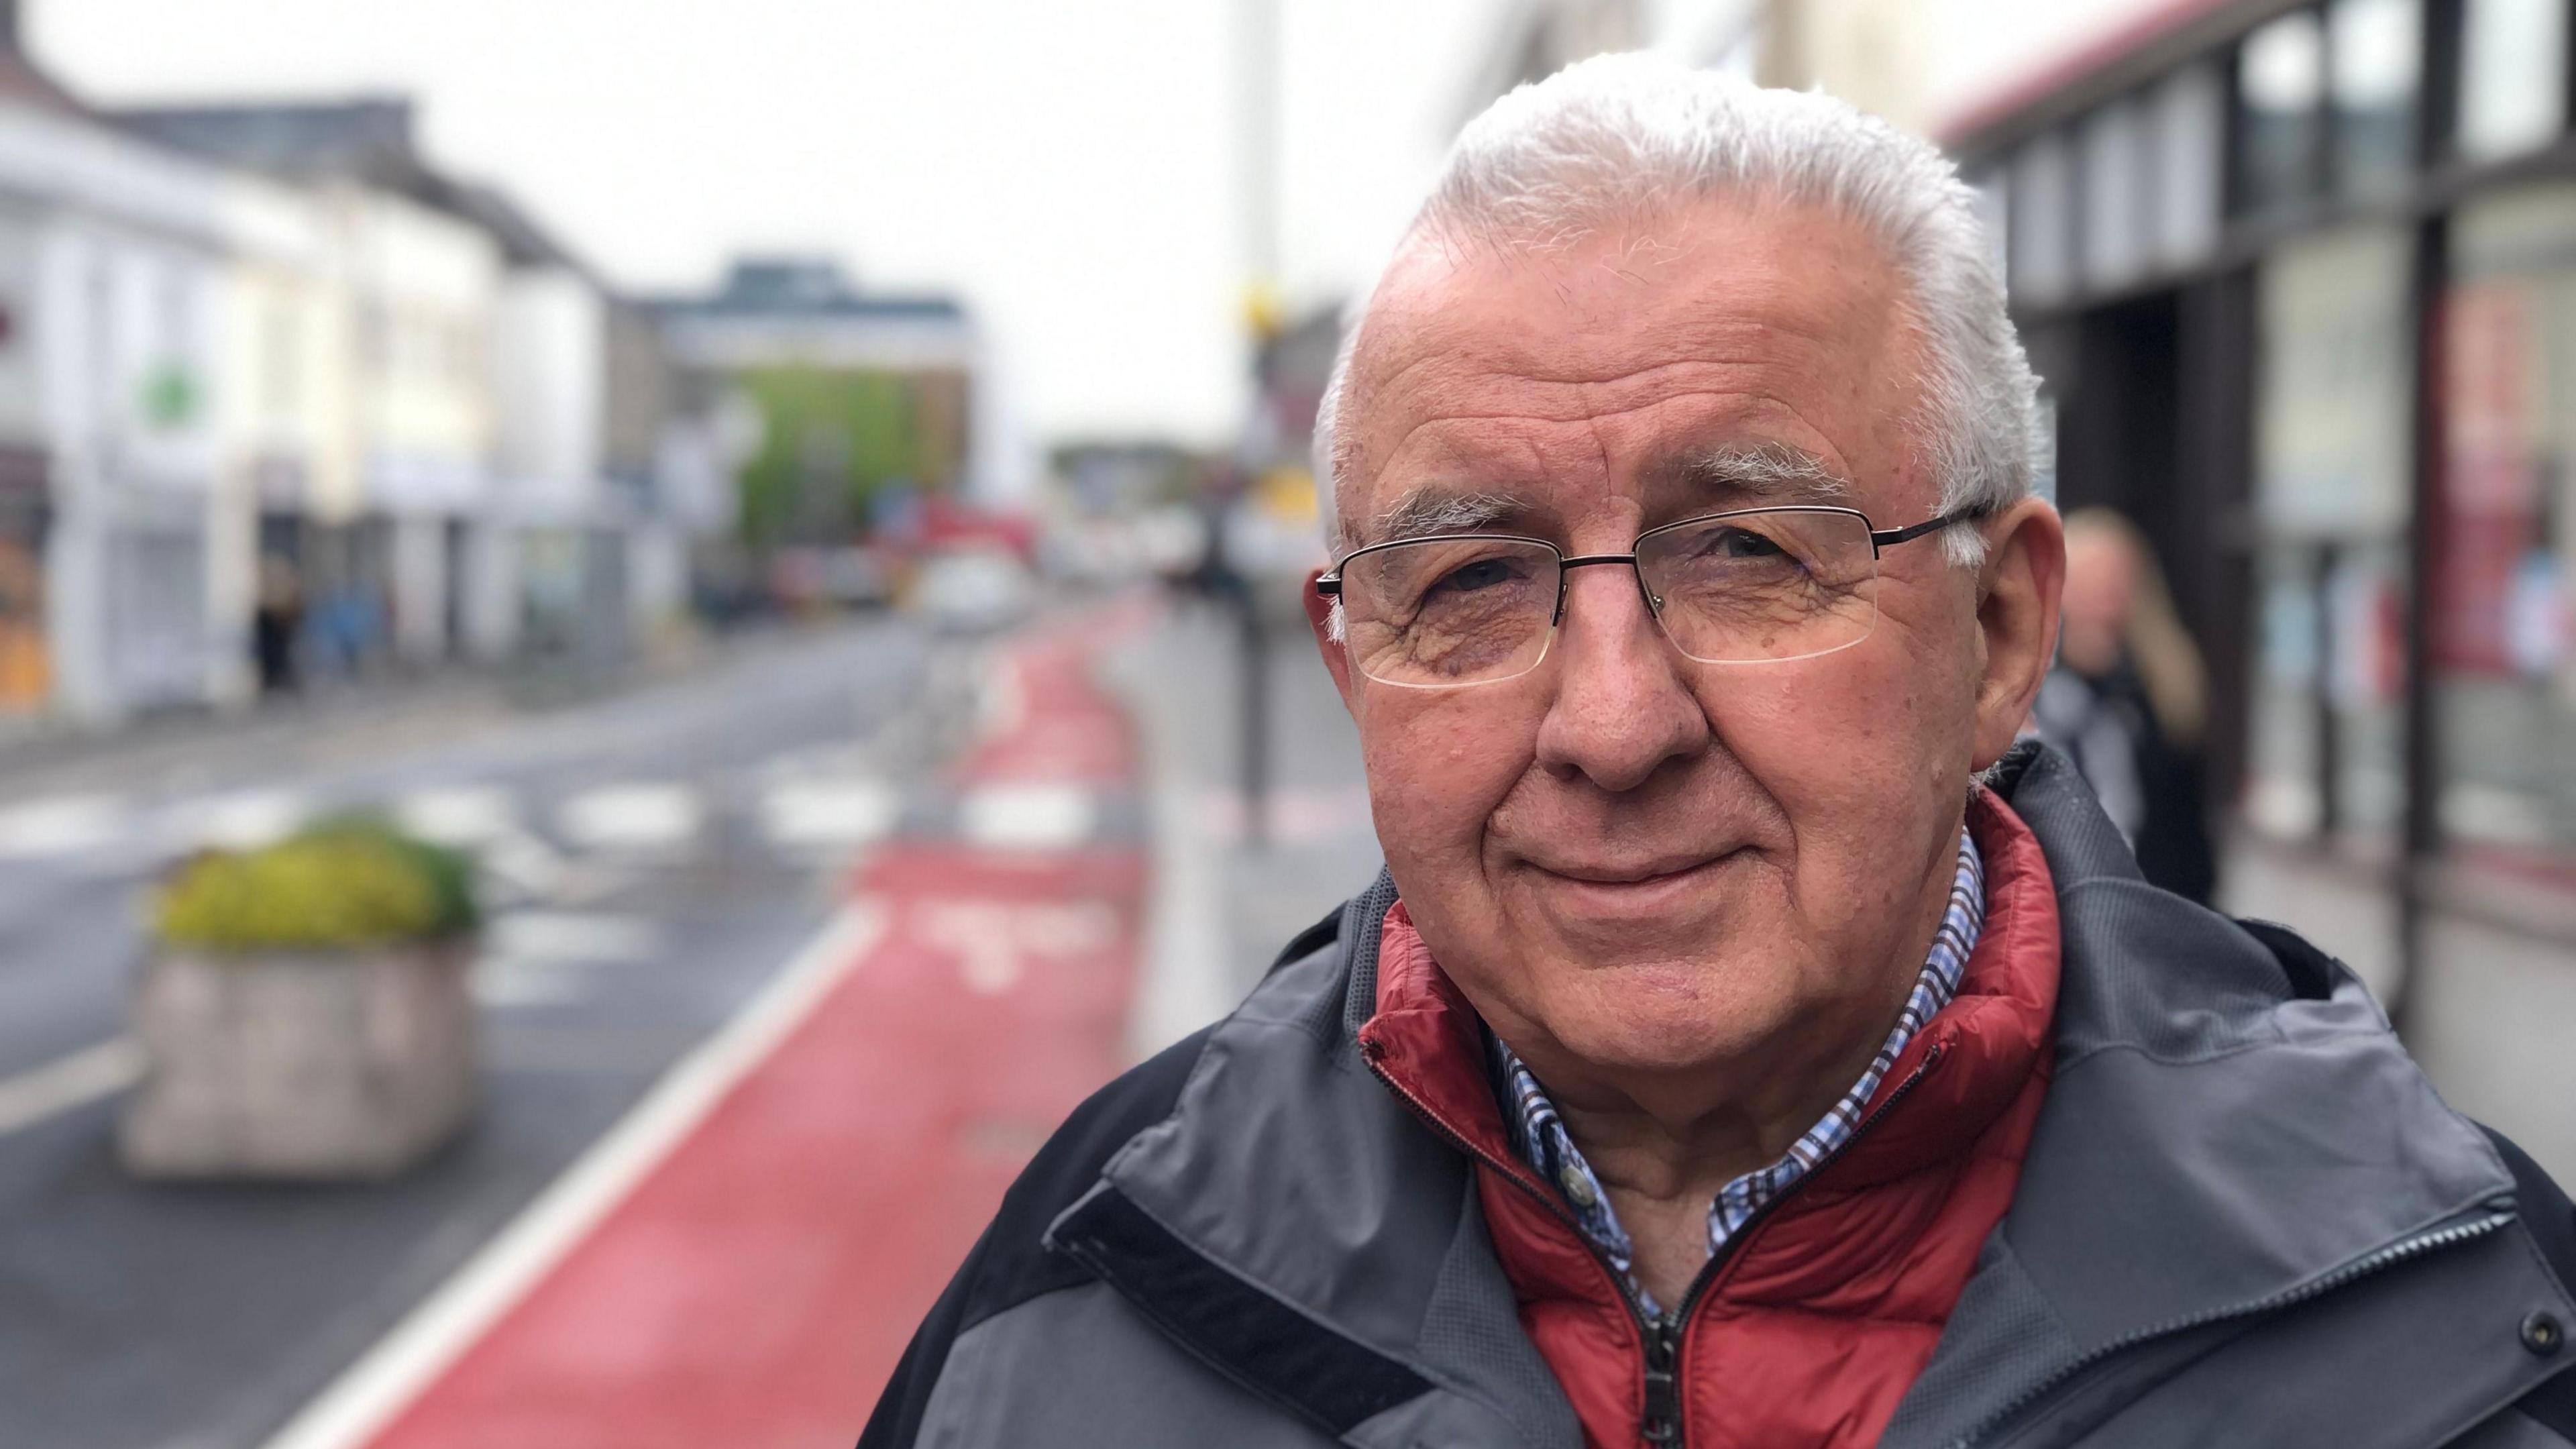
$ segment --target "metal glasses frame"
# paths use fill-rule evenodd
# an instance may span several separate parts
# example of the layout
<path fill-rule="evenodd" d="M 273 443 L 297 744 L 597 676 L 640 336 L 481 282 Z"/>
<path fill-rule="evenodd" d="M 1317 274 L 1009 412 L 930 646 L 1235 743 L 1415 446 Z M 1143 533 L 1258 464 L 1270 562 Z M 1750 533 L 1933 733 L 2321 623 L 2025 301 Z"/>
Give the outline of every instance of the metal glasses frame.
<path fill-rule="evenodd" d="M 1878 530 L 1861 510 L 1831 505 L 1788 505 L 1723 511 L 1679 520 L 1641 533 L 1633 540 L 1628 553 L 1569 556 L 1548 540 L 1518 535 L 1479 533 L 1444 533 L 1390 540 L 1351 551 L 1315 580 L 1313 587 L 1323 597 L 1339 600 L 1342 593 L 1342 574 L 1352 560 L 1371 553 L 1423 543 L 1483 540 L 1532 544 L 1556 554 L 1561 578 L 1551 628 L 1562 624 L 1567 603 L 1567 572 L 1580 567 L 1623 564 L 1630 567 L 1649 610 L 1660 620 L 1663 602 L 1646 587 L 1637 552 L 1647 540 L 1670 532 L 1732 518 L 1790 513 L 1838 515 L 1858 520 L 1871 545 L 1874 563 L 1885 549 L 1982 516 L 1986 510 L 1975 506 L 1963 507 L 1900 529 Z"/>

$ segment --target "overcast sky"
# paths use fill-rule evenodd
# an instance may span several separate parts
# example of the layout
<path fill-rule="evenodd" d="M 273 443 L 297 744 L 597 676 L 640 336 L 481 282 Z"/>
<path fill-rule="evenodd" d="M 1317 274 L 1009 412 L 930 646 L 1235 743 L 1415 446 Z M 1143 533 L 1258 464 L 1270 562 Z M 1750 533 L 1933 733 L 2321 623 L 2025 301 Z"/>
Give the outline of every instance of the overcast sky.
<path fill-rule="evenodd" d="M 1027 428 L 1039 435 L 1151 432 L 1215 440 L 1238 422 L 1244 364 L 1237 305 L 1245 273 L 1234 5 L 1215 0 L 453 0 L 399 5 L 330 0 L 24 0 L 30 50 L 77 91 L 101 103 L 402 90 L 420 98 L 425 148 L 454 172 L 499 181 L 621 285 L 647 290 L 704 288 L 737 250 L 815 250 L 843 257 L 868 287 L 957 289 L 988 324 Z M 1285 0 L 1284 262 L 1292 294 L 1311 298 L 1358 285 L 1408 216 L 1456 120 L 1499 0 Z"/>
<path fill-rule="evenodd" d="M 986 322 L 1023 435 L 1165 434 L 1214 443 L 1240 422 L 1245 364 L 1239 305 L 1245 279 L 1238 0 L 22 0 L 31 50 L 78 91 L 102 103 L 401 91 L 419 99 L 426 150 L 455 173 L 500 182 L 618 284 L 637 290 L 702 289 L 741 250 L 830 252 L 872 289 L 954 288 Z M 1277 0 L 1283 19 L 1282 262 L 1291 299 L 1311 302 L 1364 287 L 1427 184 L 1510 0 Z M 1925 0 L 1915 44 L 1940 101 L 1981 90 L 2086 32 L 2164 0 Z"/>

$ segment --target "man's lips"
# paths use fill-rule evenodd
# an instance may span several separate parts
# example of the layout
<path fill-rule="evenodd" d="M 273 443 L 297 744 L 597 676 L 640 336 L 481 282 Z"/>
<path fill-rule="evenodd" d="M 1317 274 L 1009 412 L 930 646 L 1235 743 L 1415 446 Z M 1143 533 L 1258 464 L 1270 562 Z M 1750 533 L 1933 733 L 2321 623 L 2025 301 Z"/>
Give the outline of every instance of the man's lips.
<path fill-rule="evenodd" d="M 1731 857 L 1736 851 L 1728 850 L 1665 855 L 1625 861 L 1581 861 L 1533 858 L 1528 863 L 1545 874 L 1584 884 L 1609 886 L 1650 884 L 1683 876 Z"/>

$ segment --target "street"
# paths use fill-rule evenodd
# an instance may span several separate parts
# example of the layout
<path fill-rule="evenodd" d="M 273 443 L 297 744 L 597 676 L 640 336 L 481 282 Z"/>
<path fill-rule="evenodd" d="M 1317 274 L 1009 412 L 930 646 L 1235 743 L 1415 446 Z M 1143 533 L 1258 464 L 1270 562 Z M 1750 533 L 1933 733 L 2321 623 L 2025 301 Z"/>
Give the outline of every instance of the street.
<path fill-rule="evenodd" d="M 0 827 L 0 1207 L 0 1444 L 49 1446 L 255 1445 L 512 1217 L 690 1047 L 731 1016 L 824 922 L 846 851 L 904 823 L 898 781 L 917 778 L 972 704 L 971 650 L 936 649 L 906 625 L 882 622 L 760 643 L 742 657 L 611 699 L 544 713 L 465 709 L 389 731 L 381 719 L 287 744 L 257 732 L 238 750 L 202 746 L 184 771 L 106 758 L 14 782 Z M 290 819 L 360 805 L 381 807 L 482 845 L 500 889 L 475 981 L 485 1020 L 485 1106 L 466 1140 L 400 1183 L 353 1188 L 147 1187 L 124 1176 L 112 1156 L 116 1093 L 135 1068 L 115 1044 L 140 938 L 140 888 L 194 841 L 257 833 Z M 936 813 L 941 803 L 918 791 L 908 807 Z"/>

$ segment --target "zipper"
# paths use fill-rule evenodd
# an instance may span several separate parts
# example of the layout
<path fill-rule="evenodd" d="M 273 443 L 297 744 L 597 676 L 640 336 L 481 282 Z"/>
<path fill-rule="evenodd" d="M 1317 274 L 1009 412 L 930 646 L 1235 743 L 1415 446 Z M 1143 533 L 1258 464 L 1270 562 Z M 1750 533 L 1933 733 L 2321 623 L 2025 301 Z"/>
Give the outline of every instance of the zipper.
<path fill-rule="evenodd" d="M 1564 1205 L 1515 1164 L 1501 1162 L 1466 1141 L 1382 1068 L 1380 1046 L 1363 1040 L 1362 1055 L 1372 1074 L 1439 1138 L 1461 1153 L 1499 1167 L 1504 1177 L 1571 1230 L 1629 1314 L 1639 1334 L 1645 1359 L 1645 1404 L 1639 1427 L 1639 1441 L 1649 1449 L 1683 1449 L 1685 1429 L 1681 1413 L 1677 1355 L 1689 1316 L 1739 1246 L 1787 1199 L 1850 1149 L 1868 1131 L 1906 1098 L 1945 1054 L 1944 1044 L 1936 1043 L 1878 1107 L 1864 1116 L 1845 1140 L 1819 1160 L 1784 1192 L 1757 1208 L 1695 1276 L 1679 1307 L 1654 1318 L 1644 1313 L 1617 1270 Z"/>
<path fill-rule="evenodd" d="M 2240 1318 L 2258 1316 L 2290 1308 L 2412 1259 L 2491 1234 L 2517 1220 L 2512 1198 L 2506 1196 L 2481 1205 L 2486 1215 L 2408 1237 L 2367 1254 L 2306 1283 L 2261 1298 L 2187 1315 L 2123 1335 L 2075 1358 L 2024 1390 L 1951 1443 L 1951 1449 L 1972 1449 L 2047 1394 L 2109 1358 L 2163 1337 Z"/>
<path fill-rule="evenodd" d="M 1677 1355 L 1681 1335 L 1680 1320 L 1676 1315 L 1664 1315 L 1653 1319 L 1646 1336 L 1645 1403 L 1639 1431 L 1642 1444 L 1656 1448 L 1680 1445 L 1683 1434 L 1677 1374 Z"/>
<path fill-rule="evenodd" d="M 1680 1414 L 1677 1353 L 1685 1327 L 1699 1303 L 1757 1229 L 1808 1182 L 1851 1149 L 1876 1124 L 1898 1106 L 1945 1055 L 1945 1045 L 1936 1041 L 1927 1049 L 1924 1059 L 1890 1091 L 1886 1099 L 1856 1123 L 1852 1132 L 1781 1193 L 1757 1207 L 1696 1274 L 1680 1304 L 1659 1322 L 1670 1334 L 1666 1378 L 1672 1395 L 1663 1415 L 1658 1417 L 1650 1352 L 1647 1411 L 1640 1428 L 1641 1441 L 1658 1449 L 1682 1444 L 1683 1428 Z"/>

